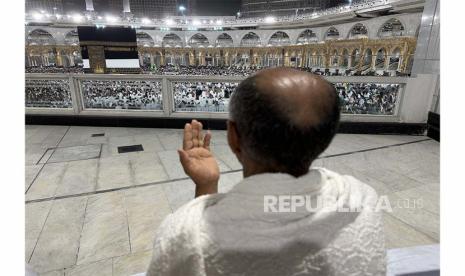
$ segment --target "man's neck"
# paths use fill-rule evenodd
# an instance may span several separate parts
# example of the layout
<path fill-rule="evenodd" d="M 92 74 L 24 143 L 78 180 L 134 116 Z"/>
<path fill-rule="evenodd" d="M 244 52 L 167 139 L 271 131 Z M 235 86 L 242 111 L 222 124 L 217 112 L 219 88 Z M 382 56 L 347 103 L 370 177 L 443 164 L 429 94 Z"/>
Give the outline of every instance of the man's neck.
<path fill-rule="evenodd" d="M 244 166 L 243 172 L 243 176 L 244 178 L 259 174 L 268 173 L 284 173 L 292 175 L 295 177 L 298 177 L 304 175 L 309 171 L 308 169 L 304 171 L 297 173 L 293 172 L 289 172 L 289 171 L 283 168 L 275 167 L 267 167 L 254 164 L 251 164 L 247 166 Z"/>

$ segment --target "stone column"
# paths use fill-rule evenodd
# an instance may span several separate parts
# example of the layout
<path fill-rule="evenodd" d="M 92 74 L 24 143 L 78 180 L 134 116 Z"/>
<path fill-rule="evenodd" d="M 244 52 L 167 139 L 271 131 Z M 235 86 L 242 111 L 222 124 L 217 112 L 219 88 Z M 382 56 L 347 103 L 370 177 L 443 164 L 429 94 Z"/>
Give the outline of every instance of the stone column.
<path fill-rule="evenodd" d="M 139 51 L 138 57 L 139 55 L 139 62 L 140 66 L 143 66 L 144 64 L 143 60 L 143 56 Z"/>
<path fill-rule="evenodd" d="M 86 11 L 94 11 L 93 2 L 92 0 L 86 0 Z"/>
<path fill-rule="evenodd" d="M 68 56 L 70 62 L 70 66 L 72 67 L 75 66 L 74 55 L 70 54 Z"/>
<path fill-rule="evenodd" d="M 152 52 L 150 55 L 150 64 L 152 67 L 155 63 L 154 57 Z"/>
<path fill-rule="evenodd" d="M 56 56 L 56 62 L 57 66 L 63 66 L 62 57 L 60 51 L 57 51 Z"/>
<path fill-rule="evenodd" d="M 166 62 L 165 57 L 166 53 L 162 53 L 160 59 L 160 64 L 162 65 L 166 65 Z"/>
<path fill-rule="evenodd" d="M 290 65 L 290 58 L 288 53 L 287 51 L 284 55 L 283 61 L 283 65 L 287 67 L 291 66 Z"/>
<path fill-rule="evenodd" d="M 129 13 L 131 12 L 130 7 L 130 1 L 128 0 L 123 0 L 123 12 L 125 13 Z"/>

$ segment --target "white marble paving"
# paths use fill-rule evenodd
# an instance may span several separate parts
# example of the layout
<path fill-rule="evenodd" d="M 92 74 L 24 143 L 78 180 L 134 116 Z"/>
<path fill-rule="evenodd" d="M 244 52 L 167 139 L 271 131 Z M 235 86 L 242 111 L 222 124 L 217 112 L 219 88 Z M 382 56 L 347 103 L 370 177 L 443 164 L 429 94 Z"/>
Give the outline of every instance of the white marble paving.
<path fill-rule="evenodd" d="M 43 166 L 43 164 L 39 164 L 37 165 L 26 165 L 25 168 L 25 192 L 29 188 L 32 183 L 42 168 Z"/>
<path fill-rule="evenodd" d="M 388 250 L 387 255 L 387 276 L 406 275 L 416 275 L 415 272 L 419 275 L 439 275 L 440 265 L 440 248 L 439 244 L 430 244 L 432 245 L 427 245 L 404 248 L 400 248 Z M 434 274 L 420 274 L 433 271 L 438 272 Z"/>
<path fill-rule="evenodd" d="M 51 209 L 31 258 L 30 263 L 36 271 L 41 272 L 64 268 L 75 264 L 79 246 L 82 227 L 84 219 L 85 209 L 87 201 L 87 197 L 77 197 L 64 200 L 55 200 Z"/>
<path fill-rule="evenodd" d="M 67 131 L 69 127 L 65 126 L 37 126 L 31 130 L 33 132 L 29 132 L 27 127 L 25 132 L 30 134 L 26 136 L 26 143 L 30 145 L 36 144 L 40 145 L 45 148 L 49 148 L 56 147 Z"/>
<path fill-rule="evenodd" d="M 147 271 L 151 258 L 152 254 L 151 250 L 145 251 L 114 258 L 113 263 L 113 276 L 123 276 L 134 275 L 143 272 Z"/>
<path fill-rule="evenodd" d="M 97 190 L 102 190 L 122 187 L 133 186 L 133 181 L 132 172 L 128 155 L 119 155 L 115 156 L 102 158 L 99 161 L 99 166 L 97 182 Z"/>
<path fill-rule="evenodd" d="M 43 275 L 129 275 L 144 272 L 150 259 L 155 230 L 165 217 L 193 198 L 195 186 L 183 172 L 176 150 L 182 146 L 182 129 L 117 128 L 105 127 L 26 126 L 26 195 L 26 237 L 25 260 L 35 267 Z M 419 142 L 428 138 L 420 136 L 338 134 L 328 149 L 311 165 L 325 167 L 338 172 L 351 175 L 372 186 L 379 195 L 386 195 L 393 201 L 424 201 L 420 208 L 405 209 L 395 205 L 392 213 L 385 213 L 384 220 L 387 248 L 397 248 L 439 243 L 439 143 L 431 140 Z M 242 179 L 241 165 L 229 148 L 225 131 L 212 130 L 211 148 L 219 163 L 221 172 L 219 192 L 227 192 Z M 141 144 L 145 151 L 119 154 L 116 147 Z M 50 147 L 52 156 L 43 156 Z M 101 147 L 100 155 L 96 156 L 96 151 L 97 147 Z M 99 138 L 90 136 L 99 133 L 104 133 Z M 43 162 L 48 160 L 48 164 L 38 164 L 42 157 Z M 49 258 L 59 255 L 64 258 Z M 61 148 L 66 151 L 56 153 Z"/>
<path fill-rule="evenodd" d="M 95 191 L 97 183 L 98 159 L 89 159 L 87 160 L 82 160 L 69 162 L 67 167 L 61 180 L 61 182 L 56 191 L 55 196 L 61 196 L 72 195 L 82 193 L 86 193 Z"/>
<path fill-rule="evenodd" d="M 412 227 L 408 224 L 392 216 L 392 214 L 384 213 L 383 215 L 383 219 L 385 231 L 385 244 L 388 249 L 395 248 L 407 247 L 422 244 L 433 244 L 439 241 L 419 231 Z"/>
<path fill-rule="evenodd" d="M 61 182 L 67 167 L 68 167 L 68 163 L 53 163 L 44 165 L 40 173 L 34 181 L 30 187 L 26 194 L 26 200 L 32 200 L 53 197 L 57 189 Z"/>
<path fill-rule="evenodd" d="M 421 232 L 436 240 L 439 240 L 440 220 L 439 214 L 435 213 L 429 211 L 421 205 L 417 205 L 415 201 L 407 200 L 397 194 L 390 194 L 389 197 L 392 207 L 392 211 L 391 215 Z"/>
<path fill-rule="evenodd" d="M 76 264 L 78 265 L 95 262 L 101 260 L 113 257 L 125 255 L 130 253 L 130 247 L 127 215 L 123 200 L 123 194 L 118 191 L 103 194 L 99 194 L 89 197 L 87 205 L 84 223 L 82 230 L 80 242 L 80 246 Z"/>
<path fill-rule="evenodd" d="M 55 148 L 51 148 L 47 149 L 38 162 L 38 164 L 43 164 L 47 163 L 50 158 L 54 152 L 55 150 Z"/>
<path fill-rule="evenodd" d="M 43 228 L 46 219 L 49 214 L 53 201 L 46 201 L 44 202 L 33 203 L 25 205 L 25 258 L 27 263 L 31 257 L 31 255 Z"/>
<path fill-rule="evenodd" d="M 112 276 L 113 274 L 113 262 L 111 258 L 103 260 L 92 263 L 81 265 L 71 267 L 67 269 L 65 269 L 64 274 L 66 276 Z"/>
<path fill-rule="evenodd" d="M 162 145 L 165 150 L 176 150 L 182 147 L 182 130 L 165 130 L 165 131 L 157 133 L 158 138 Z"/>
<path fill-rule="evenodd" d="M 56 148 L 53 152 L 51 156 L 46 163 L 53 163 L 71 161 L 90 159 L 100 157 L 101 145 L 97 144 L 92 144 L 90 145 L 77 146 L 67 147 L 62 147 Z"/>
<path fill-rule="evenodd" d="M 168 214 L 171 213 L 171 209 L 164 193 L 161 185 L 155 185 L 134 189 L 124 190 L 124 203 L 126 208 L 130 234 L 131 252 L 137 252 L 150 250 L 153 244 L 154 238 L 154 231 Z"/>
<path fill-rule="evenodd" d="M 27 144 L 26 142 L 25 149 L 25 161 L 26 165 L 34 165 L 38 164 L 38 163 L 46 152 L 48 148 L 44 147 L 39 144 Z"/>
<path fill-rule="evenodd" d="M 39 276 L 64 276 L 64 269 L 58 269 L 60 270 L 48 271 L 50 272 L 39 273 Z"/>
<path fill-rule="evenodd" d="M 138 152 L 134 154 L 129 157 L 130 166 L 133 172 L 135 186 L 136 185 L 151 183 L 163 181 L 168 179 L 168 175 L 165 170 L 157 153 L 153 152 L 146 152 L 144 147 L 144 152 Z"/>

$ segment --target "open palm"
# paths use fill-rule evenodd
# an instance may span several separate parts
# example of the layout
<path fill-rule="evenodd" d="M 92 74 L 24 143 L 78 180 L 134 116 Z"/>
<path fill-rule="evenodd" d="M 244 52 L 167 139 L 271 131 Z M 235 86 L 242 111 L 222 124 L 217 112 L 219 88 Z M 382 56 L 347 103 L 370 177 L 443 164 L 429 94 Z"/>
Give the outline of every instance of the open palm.
<path fill-rule="evenodd" d="M 203 138 L 202 129 L 202 124 L 196 120 L 192 120 L 191 124 L 186 124 L 184 130 L 183 145 L 183 149 L 178 151 L 181 163 L 186 174 L 192 178 L 198 188 L 206 190 L 216 190 L 219 178 L 219 168 L 216 160 L 210 150 L 210 146 L 211 134 L 208 132 Z"/>

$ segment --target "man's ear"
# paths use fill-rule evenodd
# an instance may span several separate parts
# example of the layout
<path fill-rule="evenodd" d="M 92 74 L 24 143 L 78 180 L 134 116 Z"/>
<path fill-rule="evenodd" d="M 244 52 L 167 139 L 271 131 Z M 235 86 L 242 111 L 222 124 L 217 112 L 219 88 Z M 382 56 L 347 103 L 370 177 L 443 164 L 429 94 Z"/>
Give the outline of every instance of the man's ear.
<path fill-rule="evenodd" d="M 237 126 L 235 122 L 228 120 L 227 121 L 227 137 L 228 143 L 232 151 L 238 158 L 240 160 L 241 149 L 240 146 L 240 139 L 237 130 Z"/>

